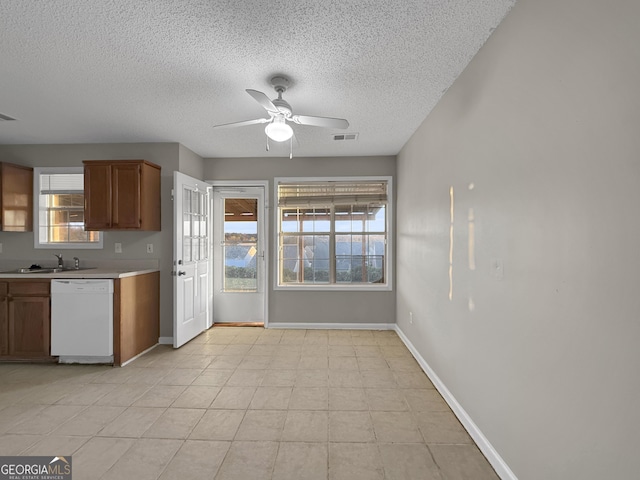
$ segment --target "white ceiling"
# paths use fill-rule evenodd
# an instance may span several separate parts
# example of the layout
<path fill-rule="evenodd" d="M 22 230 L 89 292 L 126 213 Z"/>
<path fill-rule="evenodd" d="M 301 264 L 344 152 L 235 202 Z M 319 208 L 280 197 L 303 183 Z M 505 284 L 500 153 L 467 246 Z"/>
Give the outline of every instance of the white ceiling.
<path fill-rule="evenodd" d="M 4 0 L 0 2 L 0 113 L 18 119 L 14 121 L 0 121 L 0 144 L 136 142 L 179 142 L 204 157 L 288 156 L 289 145 L 272 144 L 270 153 L 265 151 L 264 125 L 214 130 L 213 125 L 264 117 L 267 113 L 244 91 L 249 87 L 277 97 L 268 81 L 276 72 L 288 75 L 294 83 L 284 96 L 297 114 L 348 118 L 351 127 L 345 131 L 295 125 L 294 156 L 396 155 L 513 5 L 516 0 L 212 0 Z M 357 141 L 333 141 L 332 133 L 359 133 Z"/>

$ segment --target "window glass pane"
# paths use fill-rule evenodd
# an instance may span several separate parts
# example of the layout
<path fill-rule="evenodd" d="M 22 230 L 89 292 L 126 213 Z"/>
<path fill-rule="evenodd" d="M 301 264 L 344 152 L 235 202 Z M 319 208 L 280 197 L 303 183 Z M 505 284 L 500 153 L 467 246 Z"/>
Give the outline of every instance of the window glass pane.
<path fill-rule="evenodd" d="M 189 237 L 183 237 L 183 261 L 186 262 L 191 262 L 192 260 L 191 245 L 191 238 Z"/>
<path fill-rule="evenodd" d="M 64 210 L 50 210 L 50 217 L 49 224 L 55 226 L 65 225 L 69 222 L 69 218 L 68 211 Z"/>
<path fill-rule="evenodd" d="M 188 237 L 192 236 L 191 235 L 191 215 L 187 213 L 183 213 L 183 236 Z"/>
<path fill-rule="evenodd" d="M 352 232 L 364 232 L 366 224 L 367 219 L 368 207 L 365 205 L 353 205 L 352 208 L 351 220 Z"/>
<path fill-rule="evenodd" d="M 386 229 L 386 209 L 384 205 L 377 205 L 375 206 L 370 206 L 367 221 L 366 232 L 384 232 Z"/>
<path fill-rule="evenodd" d="M 71 200 L 71 206 L 78 207 L 84 207 L 84 195 L 82 194 L 72 194 L 71 196 L 70 194 Z"/>
<path fill-rule="evenodd" d="M 257 241 L 258 236 L 257 209 L 257 198 L 226 198 L 224 202 L 225 219 L 224 224 L 224 270 L 225 274 L 224 281 L 224 290 L 232 292 L 257 291 L 257 256 L 259 247 Z"/>
<path fill-rule="evenodd" d="M 200 233 L 201 237 L 208 237 L 208 232 L 207 217 L 202 217 L 200 220 Z"/>
<path fill-rule="evenodd" d="M 197 217 L 193 217 L 193 224 L 192 222 L 193 228 L 193 237 L 198 237 L 201 235 L 200 232 L 200 219 Z"/>
<path fill-rule="evenodd" d="M 68 241 L 68 230 L 66 226 L 62 227 L 49 227 L 49 242 L 53 243 L 66 242 Z"/>
<path fill-rule="evenodd" d="M 77 210 L 72 209 L 68 210 L 68 218 L 70 223 L 77 225 L 84 225 L 84 210 Z"/>
<path fill-rule="evenodd" d="M 196 214 L 200 212 L 200 203 L 199 199 L 201 194 L 198 192 L 192 192 L 191 197 L 191 213 L 196 213 Z"/>
<path fill-rule="evenodd" d="M 352 206 L 339 205 L 335 207 L 335 232 L 352 232 L 351 221 L 351 214 Z"/>
<path fill-rule="evenodd" d="M 187 188 L 183 188 L 183 213 L 191 213 L 191 192 L 192 191 Z"/>
<path fill-rule="evenodd" d="M 192 238 L 192 256 L 194 261 L 199 261 L 200 259 L 200 239 L 196 237 Z"/>
<path fill-rule="evenodd" d="M 327 261 L 314 261 L 310 262 L 305 262 L 304 275 L 304 283 L 312 283 L 316 284 L 321 283 L 329 283 L 329 269 Z"/>
<path fill-rule="evenodd" d="M 307 208 L 305 209 L 299 209 L 298 218 L 302 225 L 302 231 L 307 232 L 330 232 L 330 208 Z"/>
<path fill-rule="evenodd" d="M 205 238 L 201 239 L 200 248 L 200 258 L 203 259 L 207 259 L 208 257 L 207 242 Z"/>
<path fill-rule="evenodd" d="M 303 243 L 302 256 L 299 260 L 304 267 L 304 272 L 303 279 L 305 283 L 329 283 L 329 235 L 310 235 L 303 237 Z"/>
<path fill-rule="evenodd" d="M 300 232 L 299 218 L 297 209 L 281 209 L 281 232 Z"/>
<path fill-rule="evenodd" d="M 254 245 L 242 244 L 224 246 L 225 268 L 224 288 L 226 292 L 231 291 L 257 291 L 256 249 Z"/>
<path fill-rule="evenodd" d="M 87 242 L 87 235 L 82 225 L 77 226 L 69 226 L 69 241 L 74 242 Z"/>
<path fill-rule="evenodd" d="M 280 277 L 282 282 L 287 283 L 299 281 L 298 275 L 300 270 L 299 265 L 299 252 L 301 248 L 302 237 L 291 235 L 282 235 L 280 270 L 281 274 Z"/>

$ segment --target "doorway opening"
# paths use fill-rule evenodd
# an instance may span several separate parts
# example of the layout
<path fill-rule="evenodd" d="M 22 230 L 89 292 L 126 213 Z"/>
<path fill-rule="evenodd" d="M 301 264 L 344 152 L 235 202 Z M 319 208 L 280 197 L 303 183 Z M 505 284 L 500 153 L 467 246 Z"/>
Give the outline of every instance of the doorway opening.
<path fill-rule="evenodd" d="M 213 325 L 246 326 L 264 326 L 267 322 L 267 238 L 266 234 L 267 212 L 265 199 L 267 181 L 255 186 L 226 181 L 223 186 L 213 181 Z"/>

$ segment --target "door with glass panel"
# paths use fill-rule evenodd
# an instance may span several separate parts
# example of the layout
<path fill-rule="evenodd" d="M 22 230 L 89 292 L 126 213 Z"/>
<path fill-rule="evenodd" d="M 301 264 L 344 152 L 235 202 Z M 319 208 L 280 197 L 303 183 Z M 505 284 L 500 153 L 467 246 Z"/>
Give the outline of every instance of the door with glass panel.
<path fill-rule="evenodd" d="M 264 215 L 264 187 L 213 187 L 214 226 L 213 231 L 213 283 L 214 287 L 213 318 L 215 323 L 264 323 L 266 316 L 266 277 Z"/>
<path fill-rule="evenodd" d="M 174 207 L 174 322 L 173 344 L 176 349 L 211 326 L 211 302 L 209 265 L 210 239 L 210 186 L 204 182 L 187 176 L 179 172 L 174 172 L 174 187 L 173 191 Z"/>

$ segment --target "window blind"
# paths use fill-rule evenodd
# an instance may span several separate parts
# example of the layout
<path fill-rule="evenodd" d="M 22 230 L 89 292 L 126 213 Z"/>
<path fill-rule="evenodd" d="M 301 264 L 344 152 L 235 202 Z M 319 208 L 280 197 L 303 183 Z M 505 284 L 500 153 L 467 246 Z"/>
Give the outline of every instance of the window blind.
<path fill-rule="evenodd" d="M 319 182 L 297 183 L 278 183 L 278 206 L 283 207 L 293 207 L 314 206 L 371 204 L 387 202 L 387 181 L 382 181 L 361 182 Z"/>
<path fill-rule="evenodd" d="M 68 194 L 83 193 L 84 189 L 84 174 L 40 174 L 40 194 L 48 195 L 49 194 Z"/>

